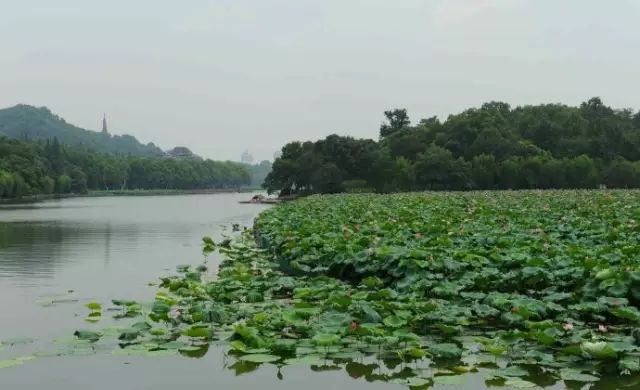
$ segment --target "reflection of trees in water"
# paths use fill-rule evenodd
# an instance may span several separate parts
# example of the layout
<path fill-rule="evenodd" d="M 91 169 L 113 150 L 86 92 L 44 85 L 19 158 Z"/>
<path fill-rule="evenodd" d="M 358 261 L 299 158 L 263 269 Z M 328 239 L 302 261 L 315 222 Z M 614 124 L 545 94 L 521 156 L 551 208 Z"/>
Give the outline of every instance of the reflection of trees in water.
<path fill-rule="evenodd" d="M 17 222 L 10 223 L 0 223 L 0 275 L 6 276 L 19 276 L 29 278 L 37 278 L 50 277 L 59 268 L 65 264 L 90 259 L 101 260 L 107 266 L 111 253 L 112 227 L 108 224 L 68 224 L 52 222 L 33 223 Z M 134 239 L 138 236 L 137 230 L 130 227 L 121 233 L 129 240 Z"/>
<path fill-rule="evenodd" d="M 108 224 L 106 226 L 104 238 L 105 238 L 104 251 L 104 263 L 105 269 L 109 264 L 109 263 L 111 252 L 111 226 L 112 225 Z"/>
<path fill-rule="evenodd" d="M 449 370 L 456 367 L 450 360 L 447 364 L 437 364 L 425 367 L 419 362 L 404 362 L 398 359 L 365 359 L 347 362 L 328 358 L 322 365 L 311 365 L 304 368 L 317 372 L 338 371 L 344 370 L 350 378 L 372 382 L 392 382 L 401 384 L 407 379 L 418 376 L 429 377 L 440 370 L 449 376 L 455 373 Z M 620 376 L 614 371 L 609 375 L 605 375 L 597 382 L 588 384 L 581 382 L 569 381 L 565 382 L 559 378 L 558 374 L 550 371 L 544 372 L 537 366 L 521 366 L 529 371 L 529 375 L 522 378 L 543 388 L 556 385 L 571 390 L 581 390 L 587 387 L 591 390 L 615 390 L 624 388 L 633 389 L 640 389 L 640 376 Z M 506 378 L 487 379 L 486 375 L 481 372 L 470 374 L 474 376 L 467 382 L 477 385 L 473 388 L 499 388 L 505 386 Z M 227 369 L 232 370 L 236 376 L 252 373 L 258 369 L 263 364 L 237 360 L 229 365 L 224 365 Z M 289 366 L 283 365 L 278 365 L 277 378 L 281 380 L 287 380 L 282 369 Z M 434 383 L 431 379 L 427 385 L 411 387 L 417 389 L 427 389 L 432 387 Z M 487 368 L 494 369 L 500 369 L 497 365 L 490 364 Z M 294 376 L 300 374 L 295 372 Z"/>

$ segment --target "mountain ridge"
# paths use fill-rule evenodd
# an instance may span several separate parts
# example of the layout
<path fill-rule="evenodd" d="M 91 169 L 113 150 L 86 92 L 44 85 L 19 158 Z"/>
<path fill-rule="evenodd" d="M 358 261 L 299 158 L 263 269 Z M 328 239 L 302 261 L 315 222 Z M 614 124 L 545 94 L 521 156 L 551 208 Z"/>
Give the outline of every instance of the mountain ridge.
<path fill-rule="evenodd" d="M 88 149 L 97 152 L 112 154 L 121 154 L 137 156 L 157 157 L 166 156 L 165 152 L 152 142 L 144 144 L 137 140 L 134 136 L 126 134 L 122 135 L 115 135 L 88 130 L 69 123 L 63 118 L 55 114 L 47 107 L 37 107 L 26 104 L 18 104 L 11 107 L 0 109 L 0 136 L 25 140 L 49 140 L 57 138 L 60 143 Z"/>

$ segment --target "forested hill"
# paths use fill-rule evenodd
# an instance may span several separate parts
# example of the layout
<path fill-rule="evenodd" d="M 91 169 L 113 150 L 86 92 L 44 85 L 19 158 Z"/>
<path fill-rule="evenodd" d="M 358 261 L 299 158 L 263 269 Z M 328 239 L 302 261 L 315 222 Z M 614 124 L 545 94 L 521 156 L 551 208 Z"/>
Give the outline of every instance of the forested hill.
<path fill-rule="evenodd" d="M 640 113 L 629 109 L 615 109 L 606 105 L 598 98 L 593 98 L 576 107 L 559 104 L 544 104 L 512 108 L 508 103 L 490 102 L 448 117 L 444 122 L 433 116 L 412 125 L 406 110 L 398 109 L 385 112 L 386 121 L 380 127 L 378 141 L 333 135 L 315 142 L 292 142 L 282 147 L 282 156 L 275 161 L 264 185 L 268 190 L 286 193 L 319 193 L 353 191 L 372 191 L 385 192 L 423 190 L 511 189 L 559 188 L 640 187 Z"/>
<path fill-rule="evenodd" d="M 102 153 L 121 154 L 140 156 L 163 156 L 163 151 L 152 143 L 142 144 L 135 137 L 128 135 L 112 135 L 83 129 L 68 123 L 62 118 L 54 114 L 46 107 L 39 108 L 27 105 L 18 105 L 4 109 L 0 109 L 0 136 L 25 140 L 51 140 L 56 138 L 63 144 L 80 147 Z"/>

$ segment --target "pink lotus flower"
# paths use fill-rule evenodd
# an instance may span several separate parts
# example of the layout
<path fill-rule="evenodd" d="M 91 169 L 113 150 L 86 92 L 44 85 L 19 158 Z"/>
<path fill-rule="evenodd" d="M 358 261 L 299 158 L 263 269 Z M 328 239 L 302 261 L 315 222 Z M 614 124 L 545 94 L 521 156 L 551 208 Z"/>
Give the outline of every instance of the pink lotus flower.
<path fill-rule="evenodd" d="M 608 327 L 605 325 L 599 325 L 598 327 L 598 331 L 605 333 L 608 331 Z"/>
<path fill-rule="evenodd" d="M 573 330 L 574 327 L 572 323 L 566 323 L 563 325 L 563 329 L 566 331 L 570 331 Z"/>

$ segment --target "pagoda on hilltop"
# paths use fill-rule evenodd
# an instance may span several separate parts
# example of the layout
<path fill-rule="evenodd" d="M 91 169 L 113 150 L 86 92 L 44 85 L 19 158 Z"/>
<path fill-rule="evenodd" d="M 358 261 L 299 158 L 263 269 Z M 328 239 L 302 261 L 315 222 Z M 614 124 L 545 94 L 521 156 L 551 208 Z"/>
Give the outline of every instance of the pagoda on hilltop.
<path fill-rule="evenodd" d="M 102 129 L 101 133 L 104 134 L 108 134 L 108 130 L 106 116 L 106 112 L 104 115 L 103 113 Z"/>

